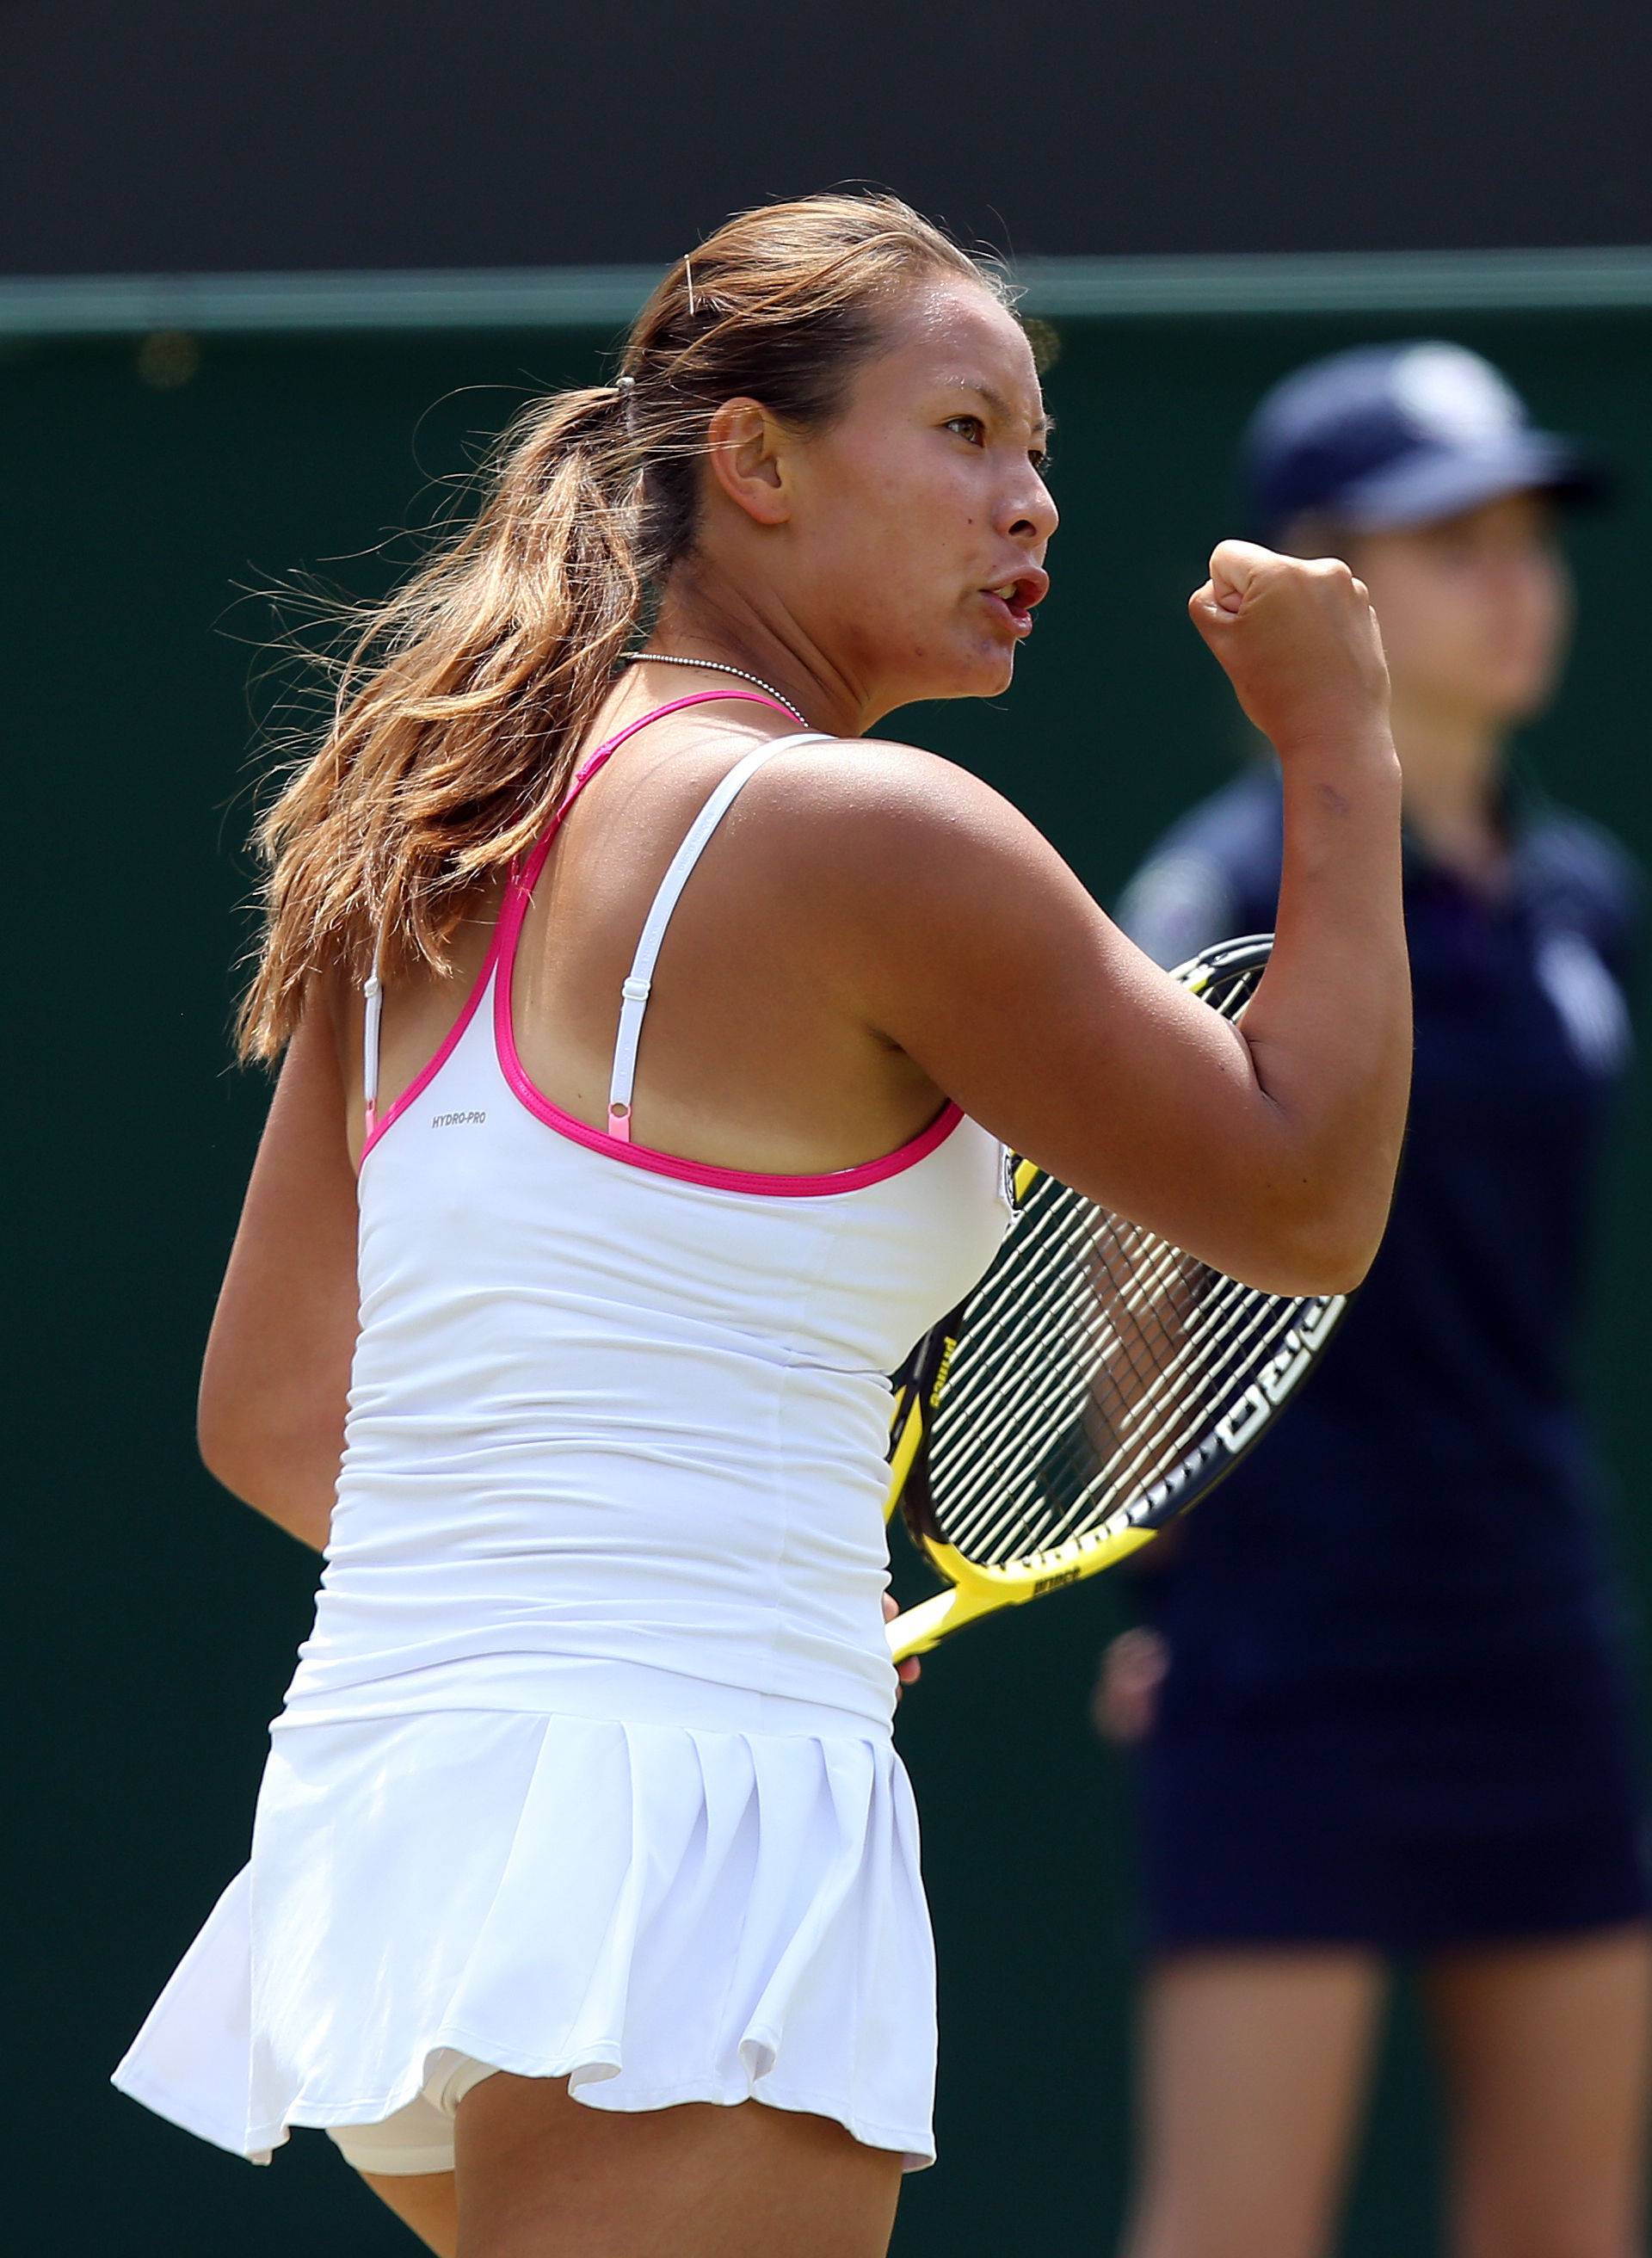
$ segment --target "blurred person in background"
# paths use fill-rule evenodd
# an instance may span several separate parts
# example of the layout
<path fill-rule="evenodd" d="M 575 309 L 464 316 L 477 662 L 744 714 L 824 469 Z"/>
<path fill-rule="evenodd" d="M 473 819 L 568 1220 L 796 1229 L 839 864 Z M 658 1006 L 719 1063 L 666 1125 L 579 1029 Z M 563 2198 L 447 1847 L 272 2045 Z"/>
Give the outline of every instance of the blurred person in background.
<path fill-rule="evenodd" d="M 1148 1967 L 1142 2025 L 1140 2187 L 1124 2249 L 1133 2258 L 1308 2258 L 1331 2240 L 1393 1957 L 1414 1956 L 1450 2098 L 1452 2249 L 1470 2258 L 1633 2258 L 1639 2242 L 1648 2075 L 1648 1852 L 1623 1643 L 1625 1609 L 1602 1529 L 1601 1477 L 1571 1378 L 1598 1151 L 1629 1047 L 1624 996 L 1640 884 L 1620 847 L 1511 774 L 1510 735 L 1549 704 L 1566 645 L 1571 602 L 1556 510 L 1602 485 L 1579 449 L 1534 429 L 1500 374 L 1464 349 L 1429 341 L 1344 352 L 1296 373 L 1265 400 L 1248 431 L 1243 466 L 1258 534 L 1296 553 L 1341 556 L 1370 588 L 1387 650 L 1402 775 L 1416 1052 L 1408 1140 L 1386 1240 L 1322 1370 L 1266 1446 L 1146 1564 L 1137 1582 L 1145 1620 L 1110 1648 L 1095 1696 L 1100 1729 L 1135 1749 Z M 1172 829 L 1126 891 L 1119 921 L 1162 964 L 1272 922 L 1280 868 L 1280 778 L 1260 761 Z"/>

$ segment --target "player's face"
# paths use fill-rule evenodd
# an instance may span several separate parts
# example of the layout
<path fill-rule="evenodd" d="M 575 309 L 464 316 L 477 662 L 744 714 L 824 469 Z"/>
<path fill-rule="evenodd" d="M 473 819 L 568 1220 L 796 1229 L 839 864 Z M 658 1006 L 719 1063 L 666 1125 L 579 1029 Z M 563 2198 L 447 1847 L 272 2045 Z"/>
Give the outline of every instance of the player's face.
<path fill-rule="evenodd" d="M 1570 579 L 1555 536 L 1552 505 L 1539 493 L 1509 495 L 1430 526 L 1360 535 L 1351 560 L 1368 586 L 1379 619 L 1397 704 L 1452 713 L 1491 727 L 1512 726 L 1541 710 L 1551 694 L 1571 620 Z"/>
<path fill-rule="evenodd" d="M 1042 560 L 1058 515 L 1042 477 L 1047 430 L 1033 357 L 1022 329 L 987 292 L 966 282 L 934 282 L 903 307 L 877 355 L 860 372 L 841 411 L 798 450 L 791 467 L 798 531 L 792 600 L 803 607 L 812 636 L 880 714 L 917 699 L 996 695 L 1010 684 L 1017 647 L 1032 630 L 1032 609 L 1048 586 Z"/>

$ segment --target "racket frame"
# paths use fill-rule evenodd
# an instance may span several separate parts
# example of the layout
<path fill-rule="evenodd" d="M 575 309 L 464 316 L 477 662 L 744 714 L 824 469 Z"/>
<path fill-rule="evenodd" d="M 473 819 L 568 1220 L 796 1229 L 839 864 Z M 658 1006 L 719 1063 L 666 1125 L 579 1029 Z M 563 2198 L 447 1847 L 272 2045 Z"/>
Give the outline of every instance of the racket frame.
<path fill-rule="evenodd" d="M 1299 1313 L 1268 1360 L 1248 1381 L 1195 1451 L 1146 1487 L 1128 1509 L 1127 1525 L 1074 1536 L 1008 1566 L 989 1566 L 972 1560 L 945 1539 L 936 1521 L 927 1479 L 927 1442 L 976 1289 L 921 1339 L 894 1382 L 885 1519 L 899 1506 L 914 1545 L 945 1581 L 944 1588 L 905 1611 L 887 1626 L 891 1660 L 897 1663 L 931 1650 L 940 1639 L 984 1615 L 1025 1602 L 1085 1580 L 1140 1550 L 1183 1510 L 1217 1486 L 1258 1441 L 1285 1399 L 1294 1391 L 1346 1307 L 1346 1296 L 1299 1296 Z M 1247 936 L 1209 951 L 1173 974 L 1197 995 L 1236 964 L 1247 965 L 1271 947 L 1272 936 Z M 1031 1161 L 1017 1159 L 1011 1175 L 1017 1218 L 1043 1172 Z"/>

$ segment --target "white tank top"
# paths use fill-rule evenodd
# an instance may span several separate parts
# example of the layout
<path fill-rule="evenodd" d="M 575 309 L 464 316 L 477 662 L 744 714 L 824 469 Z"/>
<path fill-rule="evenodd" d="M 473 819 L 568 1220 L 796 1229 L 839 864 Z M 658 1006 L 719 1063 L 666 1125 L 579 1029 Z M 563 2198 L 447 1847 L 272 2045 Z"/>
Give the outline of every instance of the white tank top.
<path fill-rule="evenodd" d="M 765 743 L 736 764 L 705 806 L 661 886 L 623 993 L 607 1133 L 564 1113 L 528 1079 L 512 1033 L 512 973 L 524 915 L 563 813 L 628 729 L 588 760 L 523 871 L 513 871 L 487 959 L 447 1041 L 383 1117 L 375 1117 L 378 976 L 368 983 L 369 1135 L 358 1184 L 360 1321 L 335 1510 L 315 1621 L 286 1701 L 293 1724 L 440 1708 L 557 1708 L 558 1681 L 594 1665 L 635 1664 L 830 1708 L 886 1729 L 896 1690 L 882 1628 L 888 1374 L 986 1267 L 1009 1221 L 1003 1147 L 952 1105 L 897 1153 L 830 1175 L 780 1176 L 700 1165 L 630 1140 L 629 1090 L 655 953 L 694 859 L 746 778 L 798 739 Z"/>

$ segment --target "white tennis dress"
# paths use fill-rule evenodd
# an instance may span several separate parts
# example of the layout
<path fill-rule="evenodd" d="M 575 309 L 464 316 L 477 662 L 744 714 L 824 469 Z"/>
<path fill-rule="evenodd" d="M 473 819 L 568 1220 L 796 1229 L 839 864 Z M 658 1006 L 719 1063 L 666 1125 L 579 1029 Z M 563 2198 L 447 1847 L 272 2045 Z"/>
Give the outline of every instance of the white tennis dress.
<path fill-rule="evenodd" d="M 759 747 L 724 778 L 665 878 L 626 987 L 608 1133 L 564 1114 L 528 1080 L 511 1030 L 512 971 L 524 913 L 557 826 L 509 886 L 486 964 L 443 1049 L 371 1130 L 358 1183 L 360 1314 L 344 1457 L 314 1623 L 272 1738 L 247 1865 L 224 1893 L 115 2074 L 122 2090 L 222 2148 L 264 2162 L 293 2126 L 324 2126 L 369 2169 L 435 2169 L 450 2162 L 455 2098 L 488 2068 L 561 2078 L 582 2102 L 618 2111 L 751 2098 L 837 2119 L 862 2142 L 932 2160 L 933 1970 L 910 1787 L 890 1736 L 896 1685 L 883 1630 L 887 1373 L 986 1267 L 1007 1225 L 1002 1147 L 952 1105 L 900 1152 L 833 1175 L 780 1177 L 688 1163 L 629 1141 L 630 1077 L 659 939 L 693 861 L 741 785 L 793 739 Z M 587 762 L 560 813 L 628 730 Z M 350 2127 L 403 2145 L 396 2165 Z"/>

